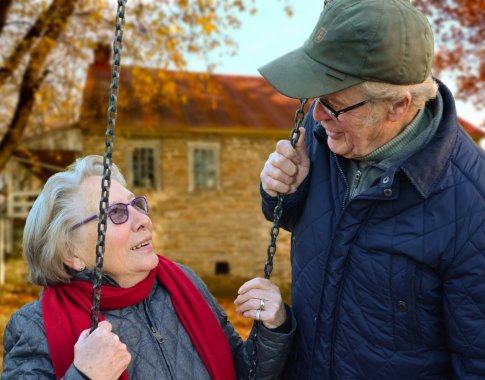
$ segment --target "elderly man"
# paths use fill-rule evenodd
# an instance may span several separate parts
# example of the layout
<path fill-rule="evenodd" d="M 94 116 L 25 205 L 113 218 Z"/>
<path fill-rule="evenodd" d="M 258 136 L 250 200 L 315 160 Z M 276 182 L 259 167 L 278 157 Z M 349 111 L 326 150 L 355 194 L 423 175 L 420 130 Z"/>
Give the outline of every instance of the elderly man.
<path fill-rule="evenodd" d="M 291 256 L 292 270 L 292 300 L 299 327 L 294 353 L 286 371 L 288 377 L 298 379 L 485 379 L 485 154 L 466 134 L 458 124 L 453 97 L 445 86 L 431 77 L 433 54 L 433 35 L 427 19 L 406 0 L 333 0 L 326 5 L 312 34 L 303 46 L 260 68 L 261 73 L 280 93 L 293 98 L 315 98 L 301 129 L 301 134 L 295 149 L 286 141 L 278 142 L 275 152 L 270 155 L 261 173 L 263 211 L 268 219 L 272 219 L 277 193 L 285 193 L 281 225 L 292 232 Z"/>

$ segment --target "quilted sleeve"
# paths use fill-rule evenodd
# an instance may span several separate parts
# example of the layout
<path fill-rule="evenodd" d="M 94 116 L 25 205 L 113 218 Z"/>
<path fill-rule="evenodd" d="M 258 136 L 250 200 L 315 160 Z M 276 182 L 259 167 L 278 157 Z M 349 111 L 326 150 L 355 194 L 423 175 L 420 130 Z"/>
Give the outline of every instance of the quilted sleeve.
<path fill-rule="evenodd" d="M 30 379 L 34 380 L 55 379 L 55 375 L 51 362 L 40 310 L 40 305 L 36 302 L 25 306 L 14 314 L 9 321 L 6 327 L 3 340 L 4 350 L 2 379 Z M 72 364 L 62 380 L 82 380 L 83 377 Z"/>
<path fill-rule="evenodd" d="M 472 232 L 456 255 L 447 272 L 444 281 L 444 292 L 445 296 L 444 307 L 449 346 L 452 352 L 452 365 L 455 379 L 461 379 L 472 380 L 485 378 L 485 223 L 482 217 L 478 229 Z"/>
<path fill-rule="evenodd" d="M 263 379 L 268 380 L 281 378 L 290 353 L 296 328 L 296 321 L 289 306 L 285 305 L 287 308 L 287 314 L 291 321 L 291 327 L 289 333 L 280 333 L 267 329 L 262 325 L 260 325 L 257 343 L 257 356 L 256 379 Z M 250 336 L 244 343 L 243 352 L 238 353 L 240 356 L 238 366 L 245 369 L 238 373 L 238 377 L 246 379 L 249 368 L 251 363 L 250 359 L 253 351 L 253 343 L 255 328 L 253 327 Z"/>

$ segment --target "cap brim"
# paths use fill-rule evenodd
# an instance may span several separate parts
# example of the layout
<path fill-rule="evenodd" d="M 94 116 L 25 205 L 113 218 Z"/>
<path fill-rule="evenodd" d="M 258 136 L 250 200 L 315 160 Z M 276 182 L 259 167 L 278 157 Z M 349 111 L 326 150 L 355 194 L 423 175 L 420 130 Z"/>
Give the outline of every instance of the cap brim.
<path fill-rule="evenodd" d="M 365 81 L 363 79 L 339 72 L 312 59 L 305 51 L 303 46 L 280 57 L 261 67 L 258 70 L 265 79 L 278 91 L 286 96 L 297 99 L 318 97 L 339 91 Z"/>

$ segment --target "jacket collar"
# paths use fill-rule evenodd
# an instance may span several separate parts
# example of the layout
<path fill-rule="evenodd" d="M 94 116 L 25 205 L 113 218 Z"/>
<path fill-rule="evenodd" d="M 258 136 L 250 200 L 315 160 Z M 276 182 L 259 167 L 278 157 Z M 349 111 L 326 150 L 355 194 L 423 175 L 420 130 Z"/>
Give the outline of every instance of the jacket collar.
<path fill-rule="evenodd" d="M 439 107 L 442 107 L 442 114 L 439 126 L 433 138 L 425 148 L 413 155 L 402 163 L 401 168 L 406 174 L 410 180 L 423 197 L 427 199 L 442 176 L 452 156 L 452 151 L 457 139 L 458 134 L 456 109 L 453 97 L 448 88 L 441 82 L 437 80 L 439 87 L 439 92 L 441 99 L 436 99 L 427 103 L 427 107 L 429 107 L 433 114 L 437 113 Z M 438 103 L 442 100 L 442 104 Z"/>

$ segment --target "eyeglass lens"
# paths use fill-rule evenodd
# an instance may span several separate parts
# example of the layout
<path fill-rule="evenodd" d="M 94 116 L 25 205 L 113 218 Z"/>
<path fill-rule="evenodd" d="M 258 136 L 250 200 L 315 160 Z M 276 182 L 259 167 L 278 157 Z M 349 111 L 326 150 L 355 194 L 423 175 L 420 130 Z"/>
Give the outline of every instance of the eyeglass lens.
<path fill-rule="evenodd" d="M 337 120 L 338 118 L 338 113 L 327 103 L 321 98 L 316 98 L 317 102 L 321 105 L 325 112 L 334 119 Z"/>
<path fill-rule="evenodd" d="M 347 112 L 362 106 L 370 101 L 370 99 L 367 99 L 360 102 L 341 109 L 337 111 L 337 110 L 334 109 L 327 103 L 321 98 L 317 98 L 317 102 L 322 106 L 326 113 L 330 116 L 335 120 L 338 120 L 339 115 L 340 115 Z"/>
<path fill-rule="evenodd" d="M 128 205 L 130 205 L 139 211 L 145 214 L 148 214 L 148 205 L 146 199 L 143 197 L 138 197 L 133 199 L 130 203 L 126 204 L 122 203 L 117 203 L 109 207 L 108 214 L 111 220 L 115 224 L 121 224 L 127 221 L 129 216 Z"/>

